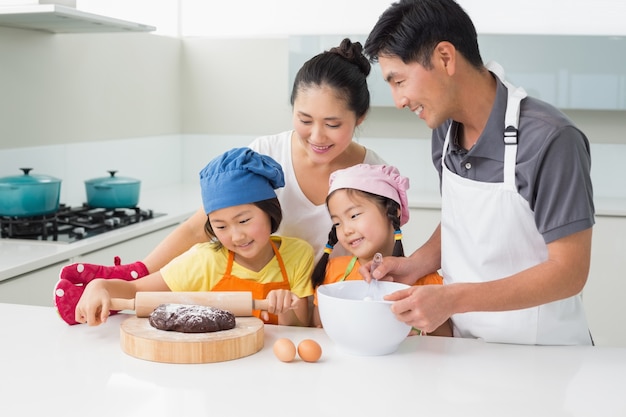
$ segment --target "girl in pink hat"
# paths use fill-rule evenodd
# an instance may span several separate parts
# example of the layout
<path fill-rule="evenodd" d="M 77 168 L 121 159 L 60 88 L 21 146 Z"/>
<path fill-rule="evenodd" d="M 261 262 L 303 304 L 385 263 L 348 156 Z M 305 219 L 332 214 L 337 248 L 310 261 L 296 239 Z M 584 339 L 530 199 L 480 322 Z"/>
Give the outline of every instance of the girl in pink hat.
<path fill-rule="evenodd" d="M 363 279 L 358 270 L 361 265 L 371 261 L 377 252 L 385 256 L 404 256 L 401 227 L 409 221 L 409 212 L 406 191 L 409 187 L 409 181 L 394 166 L 359 164 L 352 167 L 335 171 L 330 175 L 329 190 L 326 203 L 333 224 L 324 253 L 314 270 L 312 277 L 312 283 L 315 289 L 320 285 L 346 280 L 359 280 Z M 414 285 L 442 284 L 442 278 L 436 271 L 419 279 Z M 352 255 L 328 258 L 336 243 L 339 243 Z M 313 317 L 313 326 L 321 327 L 318 310 L 315 306 Z M 451 335 L 445 324 L 432 334 Z"/>

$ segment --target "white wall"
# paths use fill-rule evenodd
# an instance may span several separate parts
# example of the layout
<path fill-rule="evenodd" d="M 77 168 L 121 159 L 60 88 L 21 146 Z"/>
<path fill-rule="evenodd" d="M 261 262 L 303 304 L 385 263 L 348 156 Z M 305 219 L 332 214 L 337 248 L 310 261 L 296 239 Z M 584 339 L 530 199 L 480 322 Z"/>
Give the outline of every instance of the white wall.
<path fill-rule="evenodd" d="M 117 18 L 136 21 L 157 26 L 157 33 L 173 35 L 246 38 L 252 36 L 282 36 L 297 34 L 322 34 L 367 33 L 375 23 L 378 17 L 393 1 L 387 0 L 336 0 L 254 0 L 222 1 L 209 0 L 77 0 L 77 7 L 87 11 L 107 13 Z M 623 18 L 626 14 L 626 2 L 618 0 L 457 0 L 468 13 L 481 33 L 506 33 L 626 35 L 626 27 L 623 23 Z"/>
<path fill-rule="evenodd" d="M 318 0 L 314 2 L 301 0 L 243 0 L 228 2 L 208 2 L 204 0 L 182 0 L 182 34 L 186 36 L 244 37 L 249 36 L 276 36 L 294 34 L 321 34 L 368 33 L 380 15 L 392 2 L 388 0 Z M 458 0 L 473 20 L 479 32 L 486 33 L 591 34 L 626 35 L 626 27 L 623 23 L 623 18 L 626 14 L 626 1 L 616 0 Z"/>
<path fill-rule="evenodd" d="M 18 146 L 31 146 L 173 134 L 180 133 L 180 92 L 179 85 L 181 40 L 176 38 L 168 38 L 141 33 L 52 34 L 34 31 L 0 27 L 0 148 L 10 148 Z"/>
<path fill-rule="evenodd" d="M 116 9 L 111 16 L 151 24 L 177 27 L 179 4 L 182 16 L 197 16 L 196 21 L 185 19 L 186 34 L 199 34 L 180 39 L 148 34 L 51 34 L 0 27 L 0 53 L 3 58 L 0 72 L 0 149 L 89 141 L 124 139 L 179 134 L 265 134 L 284 130 L 291 125 L 287 71 L 287 33 L 315 32 L 365 33 L 391 1 L 369 0 L 366 8 L 361 0 L 319 0 L 312 8 L 311 3 L 298 0 L 241 0 L 236 2 L 192 0 L 119 0 L 77 0 L 79 8 L 108 13 L 107 7 Z M 564 32 L 574 27 L 587 31 L 616 32 L 618 16 L 626 15 L 626 2 L 603 0 L 585 3 L 579 0 L 528 1 L 460 0 L 484 31 L 499 31 L 503 22 L 526 28 L 541 27 Z M 380 107 L 373 109 L 358 134 L 362 137 L 428 138 L 429 130 L 408 112 Z M 568 113 L 595 143 L 625 143 L 626 118 L 624 112 L 574 111 Z M 534 23 L 522 17 L 535 10 Z M 602 19 L 587 21 L 585 17 L 603 14 Z M 508 15 L 516 6 L 522 9 L 518 15 Z M 569 20 L 556 18 L 566 9 Z M 229 28 L 218 38 L 222 25 Z"/>
<path fill-rule="evenodd" d="M 459 0 L 458 3 L 462 5 L 471 17 L 479 33 L 549 34 L 588 35 L 626 35 L 626 27 L 622 19 L 626 14 L 626 3 L 622 0 L 473 0 Z"/>
<path fill-rule="evenodd" d="M 183 39 L 184 58 L 181 62 L 181 93 L 184 98 L 182 109 L 182 133 L 243 134 L 257 135 L 274 133 L 288 129 L 292 125 L 288 83 L 288 48 L 286 39 L 269 39 L 265 38 L 243 39 L 219 39 L 199 37 Z"/>
<path fill-rule="evenodd" d="M 180 4 L 179 0 L 76 0 L 76 8 L 82 11 L 109 16 L 115 18 L 149 25 L 157 28 L 153 34 L 169 36 L 178 36 L 180 33 L 180 27 L 179 14 Z M 213 0 L 209 0 L 211 4 L 218 3 Z"/>

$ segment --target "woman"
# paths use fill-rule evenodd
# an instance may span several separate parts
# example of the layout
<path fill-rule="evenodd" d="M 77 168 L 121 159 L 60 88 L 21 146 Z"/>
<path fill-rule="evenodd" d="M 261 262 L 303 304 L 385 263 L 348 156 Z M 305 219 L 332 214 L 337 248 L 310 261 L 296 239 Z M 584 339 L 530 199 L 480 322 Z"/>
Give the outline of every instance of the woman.
<path fill-rule="evenodd" d="M 294 81 L 291 98 L 293 110 L 293 130 L 274 135 L 257 138 L 250 146 L 253 150 L 271 157 L 284 168 L 286 187 L 276 191 L 284 213 L 283 221 L 277 233 L 283 236 L 297 237 L 306 240 L 313 246 L 316 258 L 320 257 L 332 224 L 325 207 L 330 174 L 334 171 L 362 163 L 377 164 L 386 163 L 378 155 L 353 141 L 354 130 L 363 122 L 369 109 L 370 98 L 366 80 L 371 68 L 369 61 L 362 55 L 362 45 L 345 38 L 339 46 L 324 52 L 307 61 L 298 72 Z M 79 285 L 94 278 L 118 278 L 130 280 L 142 277 L 159 270 L 171 260 L 197 243 L 208 241 L 208 237 L 202 227 L 206 219 L 206 214 L 202 208 L 177 228 L 152 251 L 144 260 L 121 266 L 117 257 L 113 267 L 88 264 L 72 264 L 63 268 L 60 275 L 61 281 L 66 280 Z"/>

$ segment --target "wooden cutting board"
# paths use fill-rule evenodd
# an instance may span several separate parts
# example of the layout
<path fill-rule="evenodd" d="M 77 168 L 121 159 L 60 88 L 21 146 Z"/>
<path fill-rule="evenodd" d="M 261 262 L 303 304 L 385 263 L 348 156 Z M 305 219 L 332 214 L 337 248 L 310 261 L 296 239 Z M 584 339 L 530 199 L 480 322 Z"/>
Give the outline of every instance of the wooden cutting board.
<path fill-rule="evenodd" d="M 157 362 L 187 364 L 209 363 L 227 361 L 251 355 L 262 349 L 264 342 L 264 323 L 256 317 L 236 317 L 236 327 L 229 330 L 207 333 L 185 333 L 160 330 L 153 327 L 149 324 L 148 318 L 131 317 L 122 322 L 120 329 L 120 341 L 122 349 L 125 353 L 138 358 Z"/>

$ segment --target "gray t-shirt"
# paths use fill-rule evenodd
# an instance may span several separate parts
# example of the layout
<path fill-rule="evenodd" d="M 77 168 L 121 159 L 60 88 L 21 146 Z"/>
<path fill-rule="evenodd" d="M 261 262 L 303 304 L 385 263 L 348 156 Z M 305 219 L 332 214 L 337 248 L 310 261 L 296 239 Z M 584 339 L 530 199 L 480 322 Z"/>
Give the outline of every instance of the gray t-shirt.
<path fill-rule="evenodd" d="M 562 112 L 550 105 L 534 98 L 529 97 L 521 101 L 516 172 L 516 185 L 519 193 L 527 201 L 534 214 L 537 227 L 547 243 L 586 229 L 593 226 L 595 213 L 590 172 L 590 149 L 588 139 Z M 456 174 L 469 179 L 485 182 L 502 182 L 504 161 L 504 118 L 507 102 L 507 88 L 498 80 L 496 99 L 485 129 L 474 146 L 468 151 L 459 146 L 456 133 L 459 124 L 455 121 L 451 130 L 451 143 L 445 161 L 448 168 Z M 441 180 L 441 156 L 446 133 L 452 121 L 449 120 L 433 131 L 432 139 L 432 158 Z"/>

